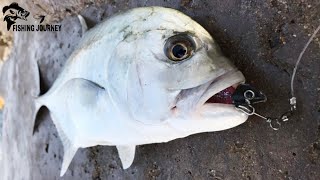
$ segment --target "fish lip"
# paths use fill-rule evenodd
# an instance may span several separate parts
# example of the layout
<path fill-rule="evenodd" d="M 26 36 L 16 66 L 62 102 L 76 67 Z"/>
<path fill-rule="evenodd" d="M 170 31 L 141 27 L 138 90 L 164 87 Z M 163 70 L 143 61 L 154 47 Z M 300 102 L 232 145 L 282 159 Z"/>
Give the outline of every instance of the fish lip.
<path fill-rule="evenodd" d="M 220 104 L 218 103 L 205 103 L 207 100 L 216 94 L 225 89 L 233 85 L 236 85 L 245 82 L 245 79 L 242 73 L 236 69 L 233 69 L 228 71 L 217 77 L 211 78 L 211 80 L 206 81 L 206 83 L 201 84 L 192 88 L 182 90 L 176 98 L 175 102 L 171 110 L 174 111 L 178 108 L 178 112 L 185 112 L 183 114 L 188 114 L 193 112 L 197 112 L 202 107 L 206 104 Z M 234 107 L 234 105 L 232 104 L 224 104 L 222 105 L 227 105 L 223 107 Z M 181 115 L 181 113 L 176 114 Z"/>
<path fill-rule="evenodd" d="M 225 89 L 231 86 L 232 86 L 235 88 L 240 84 L 245 82 L 245 79 L 243 75 L 240 71 L 236 70 L 234 70 L 226 73 L 204 84 L 208 84 L 208 87 L 199 99 L 199 100 L 196 106 L 197 109 L 205 105 L 206 104 L 220 104 L 218 103 L 206 103 L 206 101 L 210 99 L 213 96 Z M 233 106 L 235 105 L 231 104 L 224 104 L 224 105 L 232 107 Z M 218 87 L 216 87 L 220 85 L 222 86 Z M 228 83 L 224 82 L 227 81 L 228 81 Z"/>

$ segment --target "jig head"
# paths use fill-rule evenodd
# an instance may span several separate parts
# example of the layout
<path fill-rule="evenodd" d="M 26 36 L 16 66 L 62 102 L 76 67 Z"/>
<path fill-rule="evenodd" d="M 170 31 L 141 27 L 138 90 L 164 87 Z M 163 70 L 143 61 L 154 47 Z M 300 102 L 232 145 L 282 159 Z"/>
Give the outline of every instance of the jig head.
<path fill-rule="evenodd" d="M 264 116 L 256 112 L 254 106 L 253 108 L 253 104 L 255 104 L 268 101 L 267 100 L 267 98 L 265 94 L 260 91 L 256 90 L 255 88 L 248 84 L 240 84 L 232 95 L 233 104 L 234 104 L 237 109 L 250 116 L 255 115 L 265 120 L 270 126 L 273 130 L 278 130 L 280 127 L 282 122 L 288 121 L 290 116 L 292 116 L 294 109 L 295 111 L 296 104 L 295 99 L 290 99 L 291 109 L 288 111 L 284 113 L 278 118 L 273 118 Z"/>

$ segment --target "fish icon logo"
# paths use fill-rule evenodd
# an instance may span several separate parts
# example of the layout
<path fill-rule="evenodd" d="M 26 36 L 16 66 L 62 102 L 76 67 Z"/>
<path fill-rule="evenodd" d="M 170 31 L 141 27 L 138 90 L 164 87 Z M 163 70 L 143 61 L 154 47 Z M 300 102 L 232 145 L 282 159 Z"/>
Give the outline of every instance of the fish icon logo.
<path fill-rule="evenodd" d="M 18 5 L 19 4 L 14 2 L 7 6 L 3 7 L 2 11 L 4 16 L 4 21 L 8 22 L 7 23 L 7 30 L 10 30 L 11 26 L 16 23 L 17 18 L 18 19 L 21 19 L 27 21 L 27 17 L 29 16 L 30 12 L 27 11 Z"/>
<path fill-rule="evenodd" d="M 31 13 L 20 6 L 19 5 L 18 3 L 14 2 L 7 6 L 4 6 L 2 10 L 4 18 L 4 20 L 2 20 L 7 22 L 7 28 L 8 32 L 11 28 L 12 31 L 60 31 L 61 29 L 61 25 L 53 24 L 49 24 L 44 21 L 46 16 L 40 14 L 36 14 L 31 17 L 31 22 L 29 22 L 20 24 L 18 24 L 22 22 L 17 20 L 20 20 L 26 21 L 30 20 L 30 15 Z"/>

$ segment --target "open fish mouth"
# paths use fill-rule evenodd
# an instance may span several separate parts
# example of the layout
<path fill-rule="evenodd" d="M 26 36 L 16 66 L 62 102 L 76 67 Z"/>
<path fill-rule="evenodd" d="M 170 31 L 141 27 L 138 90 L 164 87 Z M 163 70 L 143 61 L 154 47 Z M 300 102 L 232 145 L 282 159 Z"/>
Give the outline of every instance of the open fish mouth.
<path fill-rule="evenodd" d="M 239 84 L 234 84 L 236 85 L 233 85 L 221 91 L 208 99 L 205 103 L 205 104 L 208 103 L 215 103 L 226 104 L 230 104 L 234 103 L 232 101 L 232 97 L 231 97 L 235 90 L 238 85 Z"/>
<path fill-rule="evenodd" d="M 176 107 L 179 109 L 188 111 L 188 109 L 200 109 L 204 106 L 208 106 L 214 104 L 218 104 L 225 105 L 222 107 L 231 107 L 233 106 L 231 97 L 233 93 L 239 84 L 245 82 L 245 78 L 241 72 L 237 70 L 232 70 L 209 81 L 205 83 L 195 87 L 188 89 L 182 90 L 179 97 L 177 101 Z"/>
<path fill-rule="evenodd" d="M 182 132 L 185 129 L 196 129 L 196 131 L 219 131 L 231 128 L 241 124 L 247 120 L 248 116 L 237 109 L 233 103 L 232 97 L 238 85 L 245 82 L 245 78 L 241 72 L 237 70 L 231 70 L 219 76 L 214 78 L 203 84 L 192 88 L 183 90 L 179 100 L 177 104 L 177 111 L 174 111 L 178 117 L 180 117 L 185 120 L 186 119 L 191 120 L 185 124 L 181 130 Z M 178 126 L 174 126 L 178 128 Z"/>
<path fill-rule="evenodd" d="M 227 107 L 228 106 L 233 106 L 232 97 L 231 97 L 238 85 L 245 82 L 245 79 L 243 75 L 240 71 L 236 70 L 232 71 L 230 71 L 206 83 L 194 88 L 188 90 L 186 90 L 190 92 L 187 94 L 194 94 L 194 91 L 198 91 L 197 95 L 196 96 L 198 97 L 198 101 L 195 105 L 196 109 L 198 109 L 204 106 L 206 106 L 214 104 L 223 104 Z"/>
<path fill-rule="evenodd" d="M 232 99 L 232 95 L 235 91 L 237 87 L 240 83 L 244 83 L 245 79 L 243 75 L 240 71 L 231 71 L 207 83 L 207 89 L 205 90 L 198 103 L 198 106 L 201 106 L 209 104 L 227 104 L 232 105 L 233 103 Z"/>

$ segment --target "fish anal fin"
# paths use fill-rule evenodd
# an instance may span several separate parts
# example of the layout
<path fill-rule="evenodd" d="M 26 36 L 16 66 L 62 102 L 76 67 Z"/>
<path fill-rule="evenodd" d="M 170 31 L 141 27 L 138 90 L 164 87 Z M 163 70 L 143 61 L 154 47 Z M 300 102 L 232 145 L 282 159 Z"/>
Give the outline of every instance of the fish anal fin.
<path fill-rule="evenodd" d="M 118 151 L 119 157 L 120 157 L 123 169 L 126 169 L 130 167 L 133 162 L 135 154 L 135 146 L 116 146 Z"/>

